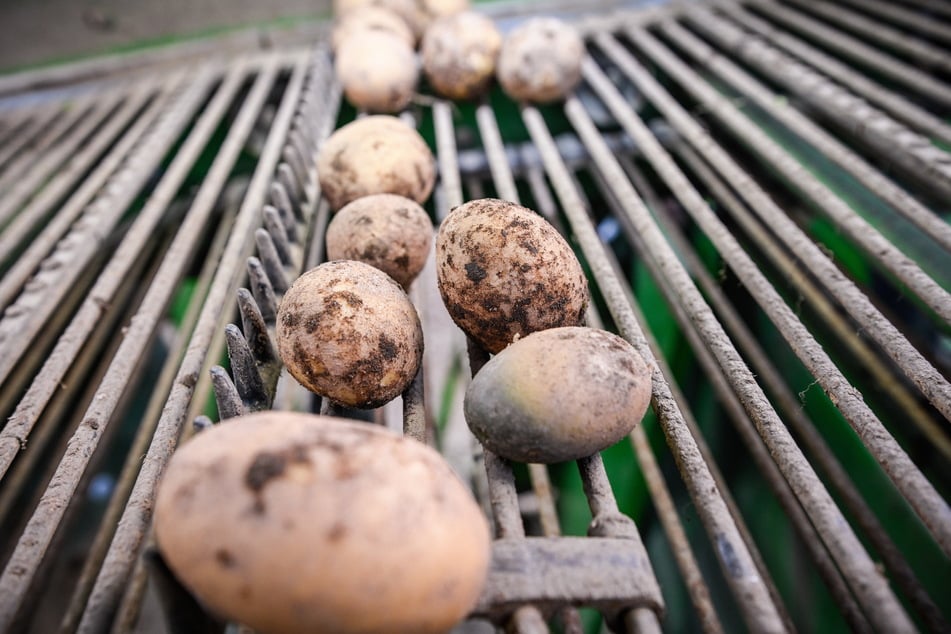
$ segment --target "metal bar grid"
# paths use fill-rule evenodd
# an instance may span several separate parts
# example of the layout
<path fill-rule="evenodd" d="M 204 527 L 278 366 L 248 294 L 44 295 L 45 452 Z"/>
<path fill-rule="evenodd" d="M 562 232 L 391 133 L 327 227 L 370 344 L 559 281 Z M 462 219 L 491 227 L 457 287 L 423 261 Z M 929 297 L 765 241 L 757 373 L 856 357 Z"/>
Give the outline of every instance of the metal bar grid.
<path fill-rule="evenodd" d="M 919 353 L 901 331 L 907 328 L 876 308 L 869 290 L 848 280 L 756 179 L 763 174 L 735 162 L 720 143 L 724 137 L 748 139 L 755 124 L 725 107 L 719 108 L 702 74 L 690 72 L 660 37 L 699 60 L 824 154 L 832 156 L 905 219 L 919 225 L 946 250 L 947 228 L 911 185 L 894 182 L 863 161 L 862 154 L 803 116 L 775 108 L 775 94 L 719 55 L 739 56 L 721 40 L 727 21 L 709 14 L 656 11 L 591 24 L 591 55 L 584 65 L 584 84 L 562 109 L 576 144 L 556 144 L 554 112 L 523 106 L 521 116 L 532 143 L 520 153 L 505 145 L 495 114 L 486 103 L 474 110 L 488 171 L 476 175 L 463 172 L 451 105 L 436 100 L 432 107 L 440 174 L 437 215 L 481 190 L 480 178 L 490 179 L 499 196 L 518 201 L 517 181 L 525 184 L 537 208 L 577 244 L 608 312 L 588 317 L 592 326 L 614 325 L 654 367 L 652 404 L 669 449 L 655 455 L 642 428 L 632 433 L 631 444 L 704 631 L 724 631 L 710 588 L 721 578 L 697 564 L 696 549 L 713 551 L 737 609 L 751 631 L 790 631 L 795 626 L 712 454 L 644 319 L 613 251 L 598 237 L 595 214 L 615 218 L 667 300 L 701 367 L 802 540 L 849 624 L 858 631 L 913 629 L 911 619 L 888 584 L 890 579 L 928 630 L 947 631 L 945 617 L 807 416 L 741 314 L 700 261 L 670 212 L 671 200 L 712 240 L 720 255 L 813 372 L 866 442 L 946 551 L 949 509 L 795 314 L 738 239 L 735 221 L 801 289 L 809 305 L 826 306 L 823 321 L 846 329 L 854 319 L 871 339 L 854 337 L 848 346 L 865 352 L 883 378 L 902 379 L 892 393 L 917 406 L 915 417 L 939 445 L 948 432 L 935 411 L 948 413 L 947 382 L 929 354 Z M 155 487 L 181 433 L 213 383 L 222 417 L 266 406 L 276 389 L 288 403 L 265 342 L 279 296 L 301 267 L 319 263 L 328 209 L 319 199 L 311 164 L 319 143 L 335 123 L 340 88 L 331 85 L 327 59 L 322 52 L 314 58 L 292 55 L 245 59 L 227 69 L 210 65 L 199 87 L 184 96 L 171 80 L 164 95 L 195 121 L 151 198 L 99 276 L 104 294 L 91 292 L 47 363 L 14 417 L 0 432 L 4 480 L 66 371 L 76 362 L 93 324 L 152 231 L 145 218 L 164 210 L 177 190 L 174 173 L 186 169 L 237 94 L 245 95 L 208 175 L 191 201 L 183 227 L 152 274 L 142 302 L 68 450 L 0 579 L 0 630 L 10 626 L 54 538 L 109 424 L 188 262 L 201 257 L 199 237 L 266 98 L 279 89 L 280 99 L 254 174 L 237 213 L 217 232 L 216 247 L 205 253 L 200 299 L 193 303 L 135 446 L 59 631 L 130 631 L 140 610 L 147 577 L 142 557 Z M 500 537 L 526 539 L 513 473 L 505 460 L 472 449 L 471 437 L 461 435 L 462 468 L 491 507 Z M 620 514 L 599 456 L 578 463 L 593 519 L 589 534 L 639 539 L 633 523 Z M 660 466 L 673 462 L 700 517 L 710 543 L 691 543 Z M 421 375 L 404 399 L 404 433 L 426 440 L 434 400 Z M 548 470 L 535 464 L 528 467 L 545 536 L 561 535 Z M 647 125 L 616 86 L 619 68 L 671 126 Z M 512 610 L 506 624 L 511 631 L 544 632 L 553 613 L 529 602 Z M 884 563 L 889 578 L 882 576 L 805 456 L 809 456 Z M 629 610 L 615 623 L 621 631 L 659 631 L 657 605 Z M 614 126 L 631 136 L 634 145 L 611 145 L 593 120 L 592 100 L 603 102 Z M 706 107 L 694 116 L 646 71 L 647 62 Z M 226 308 L 245 275 L 242 264 L 256 244 L 258 257 L 249 260 L 250 290 L 237 293 L 243 329 L 225 325 L 233 313 Z M 940 315 L 921 313 L 942 330 L 941 290 L 929 287 L 919 293 Z M 110 150 L 100 186 L 139 143 Z M 567 605 L 558 612 L 568 632 L 581 632 L 578 614 Z M 599 210 L 578 177 L 590 175 L 607 207 Z M 235 378 L 213 364 L 226 339 Z M 718 220 L 702 193 L 717 198 L 731 217 Z M 469 347 L 472 373 L 486 360 L 485 352 Z M 821 207 L 841 205 L 830 191 L 812 202 Z M 8 132 L 14 140 L 29 136 L 29 120 Z M 807 202 L 814 184 L 791 191 Z M 635 24 L 612 38 L 604 29 Z M 71 207 L 76 215 L 99 188 Z M 787 176 L 796 169 L 783 161 L 776 170 Z M 119 141 L 139 138 L 133 125 Z M 427 301 L 426 293 L 413 288 L 414 301 Z M 890 257 L 872 248 L 873 263 Z M 697 118 L 710 125 L 718 137 L 705 132 Z M 479 486 L 483 460 L 486 488 Z M 713 38 L 706 45 L 694 32 Z"/>

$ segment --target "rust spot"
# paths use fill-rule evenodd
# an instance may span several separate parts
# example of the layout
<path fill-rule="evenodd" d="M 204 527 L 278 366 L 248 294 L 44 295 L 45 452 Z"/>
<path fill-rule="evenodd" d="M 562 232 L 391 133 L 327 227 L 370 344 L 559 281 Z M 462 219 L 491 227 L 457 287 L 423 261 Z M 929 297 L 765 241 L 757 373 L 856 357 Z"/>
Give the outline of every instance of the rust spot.
<path fill-rule="evenodd" d="M 193 388 L 197 383 L 198 376 L 196 372 L 191 372 L 182 377 L 179 382 L 183 385 L 189 388 Z"/>

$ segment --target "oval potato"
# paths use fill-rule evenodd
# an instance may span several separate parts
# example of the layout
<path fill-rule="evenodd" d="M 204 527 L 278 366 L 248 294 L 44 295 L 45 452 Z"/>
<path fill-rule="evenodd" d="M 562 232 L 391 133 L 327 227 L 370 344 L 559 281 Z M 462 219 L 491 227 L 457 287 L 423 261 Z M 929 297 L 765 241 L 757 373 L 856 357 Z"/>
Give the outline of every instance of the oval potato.
<path fill-rule="evenodd" d="M 496 64 L 503 38 L 492 20 L 483 15 L 472 12 L 463 12 L 436 20 L 429 26 L 422 40 L 421 53 L 424 73 L 435 91 L 448 98 L 456 100 L 471 99 L 485 92 L 494 77 Z"/>
<path fill-rule="evenodd" d="M 514 343 L 494 357 L 476 374 L 467 391 L 464 403 L 466 419 L 473 433 L 487 449 L 510 460 L 531 463 L 553 463 L 584 458 L 615 444 L 629 434 L 645 413 L 651 397 L 651 371 L 637 352 L 627 341 L 606 331 L 581 327 L 565 327 L 536 332 Z"/>
<path fill-rule="evenodd" d="M 276 333 L 278 352 L 291 375 L 306 388 L 336 403 L 366 409 L 381 406 L 403 392 L 418 372 L 423 352 L 423 336 L 417 312 L 400 286 L 389 276 L 368 264 L 352 261 L 336 261 L 325 263 L 305 273 L 294 282 L 284 296 L 278 310 Z"/>
<path fill-rule="evenodd" d="M 559 100 L 568 95 L 581 80 L 581 64 L 585 51 L 584 43 L 574 28 L 555 18 L 545 17 L 531 19 L 508 34 L 504 41 L 499 57 L 497 75 L 504 91 L 514 100 L 544 104 Z"/>
<path fill-rule="evenodd" d="M 418 64 L 414 50 L 397 35 L 384 31 L 373 31 L 362 29 L 352 33 L 346 41 L 342 42 L 336 54 L 335 69 L 348 101 L 354 106 L 374 113 L 396 113 L 406 108 L 414 96 L 419 75 Z"/>
<path fill-rule="evenodd" d="M 436 171 L 433 154 L 419 133 L 394 116 L 374 115 L 355 120 L 334 132 L 326 141 L 320 151 L 317 163 L 318 177 L 323 194 L 334 212 L 359 197 L 380 193 L 392 193 L 407 197 L 421 204 L 428 198 L 434 186 Z"/>
<path fill-rule="evenodd" d="M 415 38 L 411 30 L 404 20 L 397 14 L 383 7 L 366 5 L 347 12 L 337 20 L 331 35 L 331 47 L 336 52 L 342 44 L 359 32 L 368 31 L 376 33 L 385 32 L 396 36 L 407 44 L 412 49 L 415 45 Z"/>
<path fill-rule="evenodd" d="M 157 494 L 154 521 L 156 540 L 164 558 L 181 582 L 216 614 L 244 624 L 264 634 L 297 634 L 301 632 L 333 632 L 337 634 L 444 633 L 472 610 L 486 578 L 491 542 L 486 519 L 469 492 L 435 450 L 369 424 L 288 412 L 261 412 L 216 425 L 187 442 L 173 455 Z"/>
<path fill-rule="evenodd" d="M 436 267 L 439 290 L 450 315 L 457 325 L 489 352 L 496 353 L 515 340 L 538 330 L 563 326 L 581 325 L 588 302 L 587 283 L 579 262 L 563 237 L 544 219 L 529 209 L 513 203 L 496 199 L 479 199 L 454 208 L 442 223 L 436 238 Z"/>

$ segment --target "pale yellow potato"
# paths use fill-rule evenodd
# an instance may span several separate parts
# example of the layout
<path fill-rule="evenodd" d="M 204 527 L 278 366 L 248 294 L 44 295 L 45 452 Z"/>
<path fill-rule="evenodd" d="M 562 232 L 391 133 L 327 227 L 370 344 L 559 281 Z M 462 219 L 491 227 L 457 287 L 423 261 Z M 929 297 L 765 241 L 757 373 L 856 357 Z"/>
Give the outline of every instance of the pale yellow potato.
<path fill-rule="evenodd" d="M 379 6 L 389 9 L 401 17 L 411 28 L 417 40 L 421 38 L 432 21 L 441 17 L 467 10 L 469 6 L 469 0 L 335 0 L 334 5 L 335 14 L 339 17 L 359 7 L 366 6 Z"/>
<path fill-rule="evenodd" d="M 456 100 L 472 99 L 482 94 L 489 86 L 494 77 L 496 64 L 502 42 L 502 36 L 491 19 L 475 12 L 463 12 L 435 20 L 426 31 L 421 44 L 421 54 L 424 74 L 436 92 L 443 96 Z"/>
<path fill-rule="evenodd" d="M 651 395 L 651 370 L 634 348 L 624 339 L 602 330 L 580 327 L 565 327 L 536 332 L 512 344 L 490 360 L 475 376 L 466 393 L 464 408 L 466 419 L 473 433 L 487 449 L 510 460 L 529 463 L 556 463 L 590 456 L 616 443 L 629 434 L 645 414 Z"/>
<path fill-rule="evenodd" d="M 299 634 L 305 632 L 332 632 L 336 634 L 443 634 L 466 616 L 476 602 L 486 577 L 490 554 L 488 523 L 472 496 L 437 452 L 415 441 L 366 423 L 288 412 L 262 412 L 230 420 L 198 434 L 173 455 L 157 494 L 154 518 L 155 539 L 167 563 L 184 586 L 217 616 L 244 624 L 263 634 Z"/>
<path fill-rule="evenodd" d="M 377 113 L 394 113 L 404 110 L 413 99 L 419 76 L 419 66 L 414 49 L 398 36 L 385 31 L 364 30 L 356 30 L 340 46 L 336 53 L 335 69 L 347 99 L 354 107 Z"/>
<path fill-rule="evenodd" d="M 305 273 L 294 282 L 282 299 L 278 310 L 276 334 L 279 355 L 293 377 L 306 388 L 338 404 L 367 409 L 381 406 L 403 392 L 418 372 L 423 355 L 423 335 L 417 312 L 402 288 L 389 276 L 370 265 L 354 261 L 335 261 L 325 263 Z"/>
<path fill-rule="evenodd" d="M 396 13 L 383 7 L 368 5 L 353 9 L 337 19 L 331 35 L 331 45 L 333 50 L 337 51 L 342 43 L 353 37 L 356 33 L 364 31 L 377 32 L 385 32 L 396 36 L 407 44 L 411 48 L 415 46 L 415 37 L 412 31 L 403 19 Z"/>
<path fill-rule="evenodd" d="M 407 289 L 425 265 L 433 238 L 433 225 L 426 211 L 412 200 L 392 194 L 377 194 L 357 199 L 345 206 L 335 214 L 326 231 L 327 258 L 331 260 L 355 260 L 363 262 L 383 271 Z"/>
<path fill-rule="evenodd" d="M 489 352 L 496 353 L 515 340 L 538 330 L 582 324 L 588 301 L 587 282 L 579 262 L 564 238 L 544 219 L 532 211 L 515 203 L 494 199 L 479 199 L 454 208 L 442 223 L 436 238 L 436 266 L 439 291 L 450 315 L 459 327 Z"/>
<path fill-rule="evenodd" d="M 503 43 L 497 66 L 497 76 L 504 91 L 514 100 L 537 103 L 548 103 L 562 99 L 572 92 L 581 79 L 581 64 L 585 51 L 583 41 L 574 28 L 555 18 L 546 17 L 531 19 L 508 34 Z"/>
<path fill-rule="evenodd" d="M 358 198 L 377 193 L 392 193 L 407 197 L 421 204 L 425 202 L 434 187 L 436 169 L 433 154 L 419 133 L 394 116 L 377 115 L 362 118 L 343 126 L 327 139 L 320 151 L 317 167 L 321 190 L 333 211 Z"/>

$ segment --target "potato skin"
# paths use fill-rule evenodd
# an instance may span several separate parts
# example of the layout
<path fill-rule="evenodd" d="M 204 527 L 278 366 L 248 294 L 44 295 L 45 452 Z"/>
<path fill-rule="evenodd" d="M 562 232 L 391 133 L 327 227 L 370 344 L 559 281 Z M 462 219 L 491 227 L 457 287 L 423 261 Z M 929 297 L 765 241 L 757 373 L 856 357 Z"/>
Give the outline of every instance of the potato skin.
<path fill-rule="evenodd" d="M 476 98 L 486 90 L 494 77 L 496 63 L 502 43 L 502 37 L 492 20 L 475 12 L 463 12 L 436 20 L 429 26 L 422 40 L 421 53 L 424 72 L 429 82 L 438 93 L 450 99 L 459 100 Z"/>
<path fill-rule="evenodd" d="M 374 115 L 353 121 L 334 132 L 326 141 L 320 151 L 317 163 L 318 177 L 323 194 L 334 211 L 360 197 L 380 193 L 392 193 L 407 197 L 421 204 L 428 198 L 434 186 L 436 172 L 434 156 L 419 133 L 394 116 Z"/>
<path fill-rule="evenodd" d="M 583 458 L 611 446 L 629 434 L 646 412 L 651 396 L 651 371 L 634 348 L 622 338 L 602 330 L 580 327 L 565 327 L 536 332 L 511 345 L 489 361 L 477 374 L 468 388 L 464 403 L 465 416 L 473 434 L 491 451 L 515 462 L 554 463 Z"/>
<path fill-rule="evenodd" d="M 331 45 L 333 50 L 337 51 L 343 43 L 361 31 L 369 31 L 375 33 L 385 32 L 396 36 L 407 44 L 412 49 L 415 45 L 415 36 L 404 20 L 394 12 L 383 7 L 366 5 L 347 12 L 337 20 L 331 35 Z"/>
<path fill-rule="evenodd" d="M 357 199 L 345 206 L 335 214 L 326 231 L 327 258 L 331 260 L 354 260 L 363 262 L 383 271 L 407 289 L 426 263 L 433 237 L 433 225 L 425 210 L 411 199 L 391 194 L 377 194 Z"/>
<path fill-rule="evenodd" d="M 481 199 L 469 202 L 454 209 L 442 223 L 436 238 L 437 281 L 442 298 L 452 318 L 459 327 L 488 351 L 495 354 L 517 338 L 542 329 L 582 324 L 588 301 L 587 282 L 580 265 L 569 245 L 553 227 L 533 211 L 513 203 L 496 199 Z"/>
<path fill-rule="evenodd" d="M 336 72 L 348 101 L 356 107 L 377 113 L 396 113 L 406 108 L 412 100 L 419 77 L 418 61 L 412 48 L 394 34 L 382 31 L 356 30 L 337 50 L 335 64 Z"/>
<path fill-rule="evenodd" d="M 370 5 L 384 7 L 394 12 L 404 19 L 412 30 L 417 40 L 421 38 L 432 21 L 441 17 L 469 9 L 469 0 L 334 0 L 334 11 L 336 15 L 341 16 L 358 7 Z"/>
<path fill-rule="evenodd" d="M 499 57 L 497 75 L 502 88 L 513 100 L 544 104 L 562 99 L 571 92 L 581 79 L 581 62 L 585 53 L 584 44 L 577 32 L 570 26 L 553 17 L 531 19 L 508 34 L 503 44 Z"/>
<path fill-rule="evenodd" d="M 305 273 L 294 282 L 284 296 L 278 310 L 276 334 L 279 354 L 291 375 L 306 388 L 337 403 L 367 409 L 381 406 L 403 392 L 418 372 L 423 352 L 423 336 L 417 312 L 407 296 L 393 279 L 370 265 L 353 261 L 336 261 L 325 263 Z"/>
<path fill-rule="evenodd" d="M 438 453 L 422 444 L 368 424 L 288 412 L 262 412 L 228 421 L 200 433 L 174 453 L 158 492 L 153 524 L 160 551 L 181 582 L 214 612 L 266 634 L 333 632 L 337 634 L 444 633 L 472 609 L 485 581 L 490 553 L 488 524 L 475 501 Z"/>

